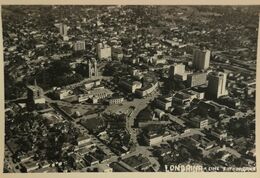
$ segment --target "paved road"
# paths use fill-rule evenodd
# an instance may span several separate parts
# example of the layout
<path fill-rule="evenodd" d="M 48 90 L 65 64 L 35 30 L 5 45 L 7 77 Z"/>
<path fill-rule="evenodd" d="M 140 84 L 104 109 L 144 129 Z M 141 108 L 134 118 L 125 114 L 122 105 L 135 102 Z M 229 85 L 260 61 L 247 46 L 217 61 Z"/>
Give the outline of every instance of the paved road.
<path fill-rule="evenodd" d="M 131 139 L 133 143 L 135 146 L 138 145 L 137 138 L 137 133 L 135 129 L 133 128 L 134 122 L 134 120 L 139 113 L 139 112 L 145 108 L 146 108 L 150 101 L 151 101 L 158 96 L 158 92 L 155 92 L 149 96 L 145 98 L 140 98 L 142 99 L 137 98 L 132 101 L 128 102 L 124 102 L 123 105 L 114 105 L 108 106 L 108 107 L 105 112 L 109 112 L 114 113 L 114 112 L 121 113 L 128 113 L 129 109 L 131 106 L 135 108 L 134 109 L 131 113 L 129 117 L 127 119 L 126 128 L 131 136 Z"/>
<path fill-rule="evenodd" d="M 145 98 L 140 98 L 142 99 L 137 98 L 132 101 L 128 102 L 124 102 L 123 105 L 114 105 L 108 106 L 108 107 L 105 112 L 109 112 L 113 113 L 116 112 L 121 113 L 125 113 L 129 114 L 130 107 L 133 106 L 135 110 L 132 110 L 130 115 L 127 119 L 126 125 L 126 129 L 128 130 L 131 137 L 132 138 L 130 138 L 133 143 L 134 151 L 130 153 L 123 156 L 122 157 L 123 159 L 134 155 L 138 155 L 140 154 L 148 158 L 151 163 L 154 167 L 155 170 L 159 170 L 160 166 L 158 162 L 155 158 L 151 156 L 152 154 L 148 149 L 150 148 L 148 147 L 139 145 L 137 139 L 137 130 L 133 128 L 135 119 L 139 113 L 139 112 L 145 108 L 146 108 L 150 101 L 151 101 L 158 96 L 158 92 L 154 92 L 154 93 Z"/>

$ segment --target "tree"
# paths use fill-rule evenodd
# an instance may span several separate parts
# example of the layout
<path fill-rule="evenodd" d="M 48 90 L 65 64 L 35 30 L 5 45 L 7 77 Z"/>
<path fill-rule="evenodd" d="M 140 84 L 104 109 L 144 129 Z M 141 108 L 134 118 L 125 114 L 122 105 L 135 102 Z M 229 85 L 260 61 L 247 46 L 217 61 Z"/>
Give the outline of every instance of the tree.
<path fill-rule="evenodd" d="M 184 162 L 188 161 L 191 156 L 190 152 L 186 149 L 188 148 L 182 148 L 180 154 L 183 162 Z"/>

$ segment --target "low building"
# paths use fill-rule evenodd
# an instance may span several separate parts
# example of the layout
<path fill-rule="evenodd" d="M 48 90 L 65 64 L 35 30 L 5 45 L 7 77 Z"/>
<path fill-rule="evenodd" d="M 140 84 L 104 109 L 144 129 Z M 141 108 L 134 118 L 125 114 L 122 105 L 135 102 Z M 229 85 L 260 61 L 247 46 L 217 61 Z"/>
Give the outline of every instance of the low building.
<path fill-rule="evenodd" d="M 84 159 L 89 166 L 93 166 L 99 163 L 99 162 L 96 158 L 91 155 L 85 155 Z"/>
<path fill-rule="evenodd" d="M 94 95 L 79 95 L 78 100 L 79 103 L 82 102 L 86 101 L 94 97 L 92 96 Z"/>
<path fill-rule="evenodd" d="M 163 136 L 161 135 L 156 134 L 158 133 L 149 133 L 144 137 L 145 139 L 145 143 L 146 141 L 147 145 L 152 146 L 160 144 L 163 140 Z"/>
<path fill-rule="evenodd" d="M 124 101 L 124 97 L 114 97 L 109 99 L 109 103 L 110 105 L 115 104 L 120 104 Z"/>
<path fill-rule="evenodd" d="M 85 89 L 87 89 L 88 90 L 93 88 L 94 87 L 100 86 L 101 82 L 100 80 L 96 80 L 94 81 L 86 82 L 84 85 Z"/>
<path fill-rule="evenodd" d="M 107 172 L 105 173 L 109 172 L 113 172 L 113 169 L 107 165 L 105 164 L 102 164 L 98 165 L 98 172 Z"/>
<path fill-rule="evenodd" d="M 142 87 L 142 83 L 138 81 L 137 81 L 121 80 L 119 83 L 119 84 L 122 88 L 127 90 L 128 92 L 135 93 L 136 90 L 141 88 Z"/>
<path fill-rule="evenodd" d="M 215 128 L 214 127 L 211 131 L 211 135 L 212 135 L 219 139 L 219 140 L 223 140 L 223 139 L 227 138 L 227 131 L 226 130 L 222 130 Z"/>
<path fill-rule="evenodd" d="M 57 168 L 55 167 L 45 167 L 43 168 L 37 169 L 33 171 L 30 172 L 32 173 L 53 173 L 57 172 Z"/>
<path fill-rule="evenodd" d="M 240 99 L 232 97 L 227 96 L 223 96 L 223 97 L 218 99 L 218 101 L 219 103 L 227 106 L 232 108 L 236 108 L 240 106 L 241 102 Z"/>
<path fill-rule="evenodd" d="M 92 96 L 99 99 L 101 99 L 112 96 L 113 92 L 103 87 L 98 87 L 100 88 L 96 88 L 88 92 L 90 95 L 94 95 Z"/>
<path fill-rule="evenodd" d="M 79 146 L 82 145 L 89 143 L 91 140 L 92 139 L 88 136 L 81 136 L 77 138 L 77 143 Z"/>
<path fill-rule="evenodd" d="M 163 58 L 160 58 L 156 56 L 157 57 L 152 58 L 152 63 L 155 65 L 161 64 L 165 64 L 167 62 L 165 58 L 161 57 Z"/>
<path fill-rule="evenodd" d="M 155 109 L 154 111 L 155 111 L 157 117 L 162 118 L 163 115 L 165 115 L 165 112 L 159 109 Z"/>
<path fill-rule="evenodd" d="M 205 150 L 209 150 L 209 149 L 213 148 L 216 142 L 214 140 L 210 140 L 210 139 L 204 136 L 198 135 L 193 135 L 191 138 L 192 142 L 193 140 L 195 144 L 196 142 L 196 146 Z"/>
<path fill-rule="evenodd" d="M 54 92 L 54 97 L 60 100 L 65 99 L 69 97 L 73 94 L 73 91 L 72 90 L 62 89 L 56 89 Z"/>
<path fill-rule="evenodd" d="M 39 168 L 39 166 L 37 162 L 30 160 L 28 161 L 27 161 L 23 163 L 22 162 L 22 166 L 27 173 L 30 172 L 31 172 Z"/>
<path fill-rule="evenodd" d="M 172 139 L 172 134 L 169 132 L 165 132 L 163 135 L 162 141 L 166 141 Z"/>
<path fill-rule="evenodd" d="M 204 99 L 205 93 L 203 92 L 197 92 L 193 90 L 184 90 L 183 93 L 190 95 L 191 99 L 196 99 L 194 98 L 200 99 Z"/>
<path fill-rule="evenodd" d="M 158 86 L 158 82 L 154 83 L 153 83 L 146 85 L 148 86 L 142 87 L 144 88 L 137 89 L 135 93 L 137 94 L 137 96 L 141 97 L 148 96 L 146 95 L 150 94 L 156 90 Z"/>
<path fill-rule="evenodd" d="M 69 41 L 69 37 L 65 35 L 63 37 L 62 35 L 63 41 Z"/>
<path fill-rule="evenodd" d="M 166 110 L 168 110 L 172 105 L 172 99 L 171 95 L 170 97 L 166 97 L 167 96 L 163 97 L 160 97 L 155 100 L 156 106 L 161 109 Z"/>
<path fill-rule="evenodd" d="M 188 121 L 188 122 L 195 127 L 200 128 L 204 128 L 208 126 L 208 119 L 204 117 L 202 117 L 198 115 L 197 115 L 193 117 L 190 117 Z"/>
<path fill-rule="evenodd" d="M 190 91 L 195 94 L 196 94 L 197 98 L 200 99 L 204 99 L 205 97 L 205 91 L 200 90 L 196 89 L 191 89 L 193 90 L 188 90 Z"/>
<path fill-rule="evenodd" d="M 96 100 L 103 99 L 109 97 L 111 97 L 113 93 L 113 92 L 103 87 L 98 87 L 100 88 L 95 88 L 92 90 L 86 92 L 88 93 L 79 96 L 78 98 L 78 102 L 81 102 L 86 101 L 90 99 L 95 103 L 98 101 Z"/>
<path fill-rule="evenodd" d="M 148 158 L 143 156 L 144 155 L 139 154 L 141 155 L 135 155 L 124 159 L 123 162 L 130 166 L 130 167 L 140 171 L 144 171 L 148 169 L 151 165 L 151 164 Z"/>
<path fill-rule="evenodd" d="M 158 125 L 159 126 L 166 126 L 172 123 L 171 121 L 165 121 L 153 120 L 151 121 L 142 121 L 138 122 L 138 127 L 141 128 L 146 128 L 146 127 Z"/>
<path fill-rule="evenodd" d="M 182 92 L 180 92 L 176 93 L 173 97 L 173 101 L 172 99 L 173 104 L 176 108 L 180 108 L 185 110 L 185 109 L 189 107 L 192 100 L 193 100 L 192 96 L 186 93 Z"/>
<path fill-rule="evenodd" d="M 45 160 L 41 162 L 40 165 L 41 168 L 49 168 L 50 167 L 50 163 L 47 161 Z"/>

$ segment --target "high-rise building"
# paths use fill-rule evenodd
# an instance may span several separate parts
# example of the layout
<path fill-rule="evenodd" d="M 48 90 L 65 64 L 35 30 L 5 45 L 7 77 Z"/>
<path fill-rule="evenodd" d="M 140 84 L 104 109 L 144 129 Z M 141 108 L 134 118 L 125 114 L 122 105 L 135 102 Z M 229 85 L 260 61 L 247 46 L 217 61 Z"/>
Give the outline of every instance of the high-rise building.
<path fill-rule="evenodd" d="M 85 50 L 85 41 L 76 41 L 74 44 L 74 50 L 76 51 L 80 51 Z"/>
<path fill-rule="evenodd" d="M 91 59 L 87 61 L 87 77 L 90 78 L 94 76 L 98 76 L 97 62 L 96 59 Z"/>
<path fill-rule="evenodd" d="M 109 45 L 102 43 L 98 43 L 97 46 L 97 50 L 98 58 L 101 59 L 110 59 L 111 57 L 111 47 Z"/>
<path fill-rule="evenodd" d="M 195 51 L 194 49 L 193 56 L 193 67 L 198 70 L 204 70 L 208 69 L 210 60 L 210 51 L 208 50 L 202 50 L 196 49 Z"/>
<path fill-rule="evenodd" d="M 228 94 L 228 90 L 227 92 L 226 86 L 227 74 L 222 72 L 213 72 L 209 74 L 208 79 L 209 80 L 208 85 L 208 95 L 209 97 L 218 98 L 221 96 L 229 95 Z"/>
<path fill-rule="evenodd" d="M 44 95 L 43 89 L 37 85 L 36 80 L 34 85 L 28 85 L 27 88 L 27 94 L 28 104 L 32 105 L 39 104 L 43 104 L 45 103 L 45 99 L 43 95 Z"/>
<path fill-rule="evenodd" d="M 185 73 L 185 65 L 181 64 L 176 64 L 176 63 L 170 67 L 169 72 L 169 78 L 174 78 L 174 77 L 176 74 L 181 75 Z"/>
<path fill-rule="evenodd" d="M 187 85 L 188 87 L 192 87 L 202 85 L 206 83 L 207 75 L 207 73 L 192 73 L 194 74 L 189 74 L 187 78 Z"/>
<path fill-rule="evenodd" d="M 63 36 L 67 36 L 68 28 L 69 27 L 65 24 L 61 23 L 60 26 L 60 34 Z"/>

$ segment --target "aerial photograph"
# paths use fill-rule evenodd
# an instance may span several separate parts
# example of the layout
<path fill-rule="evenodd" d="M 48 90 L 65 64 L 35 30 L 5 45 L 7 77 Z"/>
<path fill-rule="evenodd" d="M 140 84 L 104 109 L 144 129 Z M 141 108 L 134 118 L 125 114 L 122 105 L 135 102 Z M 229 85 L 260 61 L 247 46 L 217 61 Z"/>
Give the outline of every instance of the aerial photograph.
<path fill-rule="evenodd" d="M 257 47 L 260 5 L 249 6 L 155 5 L 1 5 L 2 22 L 4 81 L 4 146 L 3 173 L 26 173 L 117 172 L 256 172 L 256 153 L 255 116 Z"/>

